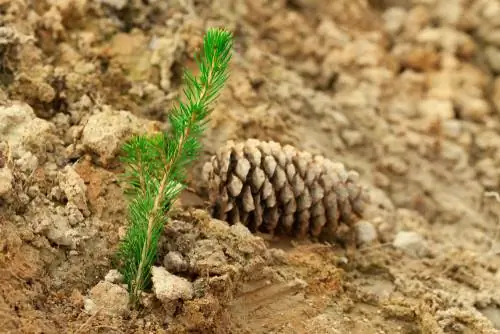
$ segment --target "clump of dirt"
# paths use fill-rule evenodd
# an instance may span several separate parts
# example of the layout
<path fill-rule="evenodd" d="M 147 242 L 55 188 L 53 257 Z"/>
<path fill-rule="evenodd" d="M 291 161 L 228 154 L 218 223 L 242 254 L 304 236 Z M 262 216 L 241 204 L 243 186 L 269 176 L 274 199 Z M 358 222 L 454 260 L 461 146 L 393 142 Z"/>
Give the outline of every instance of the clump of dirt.
<path fill-rule="evenodd" d="M 197 333 L 497 333 L 500 329 L 500 247 L 500 55 L 499 28 L 500 6 L 497 0 L 444 1 L 292 0 L 129 1 L 111 0 L 0 0 L 0 267 L 3 281 L 0 290 L 0 325 L 9 333 Z M 206 27 L 224 26 L 235 32 L 235 48 L 230 81 L 217 105 L 204 140 L 205 151 L 190 173 L 190 190 L 184 193 L 164 234 L 156 269 L 157 276 L 183 287 L 183 291 L 163 290 L 161 300 L 148 290 L 141 310 L 127 310 L 120 280 L 109 273 L 114 252 L 126 228 L 126 202 L 116 176 L 122 171 L 117 156 L 121 143 L 133 134 L 168 130 L 166 112 L 181 92 L 182 67 L 195 68 L 193 53 L 199 48 Z M 250 138 L 271 140 L 338 161 L 361 176 L 360 182 L 369 188 L 372 201 L 355 227 L 359 249 L 349 254 L 339 245 L 253 235 L 240 224 L 231 225 L 209 218 L 201 173 L 204 162 L 229 140 L 241 141 Z M 105 299 L 107 309 L 94 308 Z"/>

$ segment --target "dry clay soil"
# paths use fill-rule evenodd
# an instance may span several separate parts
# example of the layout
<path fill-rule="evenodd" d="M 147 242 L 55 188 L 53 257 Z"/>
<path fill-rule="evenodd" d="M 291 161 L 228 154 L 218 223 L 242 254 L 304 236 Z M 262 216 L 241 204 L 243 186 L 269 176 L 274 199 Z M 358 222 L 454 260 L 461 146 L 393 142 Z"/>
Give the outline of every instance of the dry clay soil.
<path fill-rule="evenodd" d="M 0 0 L 0 333 L 497 333 L 500 328 L 500 199 L 495 196 L 500 184 L 500 79 L 494 77 L 500 73 L 500 1 L 490 0 L 368 1 L 358 0 L 168 0 Z M 190 172 L 190 188 L 180 199 L 161 241 L 159 267 L 166 252 L 176 251 L 190 267 L 173 272 L 193 282 L 195 297 L 181 302 L 170 316 L 154 297 L 139 310 L 128 311 L 113 303 L 91 314 L 84 310 L 89 292 L 113 267 L 112 258 L 126 225 L 126 203 L 117 177 L 122 170 L 117 157 L 120 143 L 135 133 L 167 129 L 166 114 L 182 89 L 182 67 L 194 68 L 193 54 L 199 47 L 205 29 L 222 25 L 236 34 L 230 81 L 215 108 L 204 142 L 203 156 Z M 200 167 L 225 141 L 251 138 L 275 140 L 343 163 L 359 172 L 373 199 L 358 230 L 360 245 L 349 254 L 339 245 L 269 238 L 249 234 L 241 225 L 231 227 L 208 216 Z"/>

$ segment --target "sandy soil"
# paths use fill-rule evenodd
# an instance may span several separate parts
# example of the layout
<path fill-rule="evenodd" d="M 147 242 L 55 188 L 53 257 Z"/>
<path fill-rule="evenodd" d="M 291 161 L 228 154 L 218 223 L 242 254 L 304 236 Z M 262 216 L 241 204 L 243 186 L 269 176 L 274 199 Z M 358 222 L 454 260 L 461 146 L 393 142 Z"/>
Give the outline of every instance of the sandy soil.
<path fill-rule="evenodd" d="M 495 333 L 500 332 L 500 198 L 494 197 L 500 185 L 500 0 L 430 0 L 426 1 L 300 0 L 148 0 L 0 0 L 0 277 L 0 333 Z M 194 297 L 179 304 L 172 315 L 154 298 L 141 311 L 125 311 L 121 305 L 88 313 L 88 296 L 113 266 L 112 257 L 126 224 L 126 206 L 117 177 L 121 170 L 116 156 L 121 142 L 133 134 L 167 128 L 165 113 L 180 92 L 182 67 L 193 67 L 193 53 L 199 46 L 205 28 L 221 24 L 235 32 L 235 50 L 230 81 L 213 114 L 202 160 L 193 168 L 190 177 L 191 190 L 183 195 L 163 236 L 159 264 L 193 283 Z M 248 138 L 271 139 L 325 156 L 359 172 L 363 181 L 371 190 L 372 202 L 358 228 L 359 248 L 351 255 L 339 246 L 251 236 L 241 225 L 232 227 L 208 217 L 200 172 L 202 164 L 224 141 Z M 174 252 L 188 266 L 168 266 L 167 254 Z"/>

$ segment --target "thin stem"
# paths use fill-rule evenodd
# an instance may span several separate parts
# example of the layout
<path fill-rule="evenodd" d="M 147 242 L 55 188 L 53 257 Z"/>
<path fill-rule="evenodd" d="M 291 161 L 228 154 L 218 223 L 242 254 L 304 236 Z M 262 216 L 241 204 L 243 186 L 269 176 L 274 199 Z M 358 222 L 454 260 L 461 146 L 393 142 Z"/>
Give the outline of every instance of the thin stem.
<path fill-rule="evenodd" d="M 148 225 L 145 244 L 143 246 L 141 254 L 141 259 L 134 283 L 134 288 L 132 294 L 132 301 L 134 305 L 138 301 L 139 295 L 142 278 L 142 274 L 146 263 L 147 252 L 150 247 L 152 236 L 152 231 L 155 220 L 156 214 L 159 209 L 160 203 L 162 202 L 165 186 L 168 179 L 168 174 L 164 173 L 158 192 L 158 196 L 156 196 L 153 208 L 150 213 L 148 219 Z"/>

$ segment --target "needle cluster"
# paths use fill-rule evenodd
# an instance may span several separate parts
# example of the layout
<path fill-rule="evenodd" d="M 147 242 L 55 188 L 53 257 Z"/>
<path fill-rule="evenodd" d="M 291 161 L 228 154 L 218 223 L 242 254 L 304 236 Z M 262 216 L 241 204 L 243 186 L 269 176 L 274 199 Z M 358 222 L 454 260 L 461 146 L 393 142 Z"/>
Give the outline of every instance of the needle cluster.
<path fill-rule="evenodd" d="M 136 136 L 126 143 L 123 148 L 124 154 L 122 160 L 126 167 L 125 177 L 126 192 L 130 197 L 128 221 L 129 225 L 126 235 L 119 246 L 118 255 L 120 270 L 128 286 L 131 304 L 137 304 L 141 292 L 150 285 L 151 269 L 156 259 L 159 237 L 168 218 L 168 213 L 173 203 L 185 186 L 186 170 L 189 164 L 198 158 L 201 146 L 200 140 L 210 115 L 210 106 L 218 96 L 228 78 L 232 47 L 232 34 L 222 29 L 209 29 L 203 39 L 203 47 L 199 55 L 195 56 L 199 72 L 198 77 L 186 70 L 184 74 L 185 87 L 183 90 L 185 101 L 178 100 L 178 105 L 169 112 L 171 132 Z"/>

